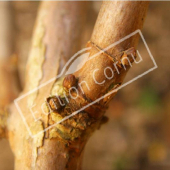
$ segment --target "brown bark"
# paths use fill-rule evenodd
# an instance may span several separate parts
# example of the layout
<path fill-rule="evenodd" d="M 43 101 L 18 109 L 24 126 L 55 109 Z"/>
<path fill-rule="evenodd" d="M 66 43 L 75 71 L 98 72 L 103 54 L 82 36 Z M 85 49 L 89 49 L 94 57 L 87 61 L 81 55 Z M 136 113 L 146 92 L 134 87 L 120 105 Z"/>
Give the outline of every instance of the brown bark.
<path fill-rule="evenodd" d="M 91 39 L 91 41 L 96 45 L 92 45 L 94 50 L 91 50 L 91 56 L 95 54 L 100 50 L 96 50 L 95 46 L 96 46 L 103 50 L 115 42 L 121 39 L 138 29 L 141 29 L 143 24 L 147 9 L 149 3 L 140 1 L 136 2 L 124 2 L 114 1 L 112 2 L 104 2 L 102 6 L 96 23 L 94 29 Z M 108 62 L 105 57 L 98 56 L 93 59 L 87 63 L 87 70 L 83 69 L 84 75 L 82 75 L 84 81 L 92 82 L 90 85 L 90 91 L 86 88 L 84 89 L 89 98 L 93 99 L 99 97 L 100 93 L 104 94 L 109 85 L 107 82 L 105 87 L 98 86 L 96 90 L 96 83 L 94 82 L 92 77 L 95 66 L 93 65 L 94 68 L 90 69 L 89 63 L 95 63 L 98 70 L 96 77 L 101 83 L 104 79 L 103 70 L 108 64 L 104 67 L 103 63 Z M 126 50 L 132 47 L 136 47 L 138 42 L 139 35 L 135 35 L 125 41 L 106 51 L 106 53 L 112 57 L 120 53 L 121 52 Z M 125 78 L 123 73 L 114 77 L 118 79 L 113 81 L 121 82 L 123 81 L 119 79 Z M 111 63 L 111 68 L 114 65 Z M 78 77 L 81 75 L 77 75 Z"/>
<path fill-rule="evenodd" d="M 72 78 L 65 78 L 66 81 L 63 85 L 68 87 L 65 83 L 68 83 L 72 85 L 86 81 L 90 87 L 90 91 L 84 86 L 82 86 L 83 90 L 77 85 L 78 89 L 78 98 L 72 99 L 68 94 L 68 89 L 64 88 L 64 91 L 70 101 L 61 110 L 55 109 L 47 115 L 44 115 L 38 106 L 48 97 L 50 93 L 56 86 L 55 81 L 50 84 L 46 87 L 37 91 L 21 102 L 20 105 L 26 116 L 29 112 L 28 107 L 36 103 L 35 109 L 39 112 L 35 115 L 42 118 L 35 123 L 32 117 L 27 118 L 31 126 L 31 133 L 36 134 L 39 130 L 43 130 L 51 125 L 55 126 L 45 132 L 38 135 L 32 139 L 26 129 L 15 107 L 11 105 L 11 115 L 8 121 L 8 134 L 11 146 L 15 155 L 15 169 L 57 169 L 61 170 L 66 169 L 81 169 L 81 165 L 83 150 L 87 140 L 95 129 L 99 128 L 100 124 L 105 121 L 104 112 L 108 104 L 113 95 L 106 97 L 95 104 L 87 108 L 74 116 L 59 124 L 54 124 L 59 120 L 68 116 L 75 111 L 104 95 L 110 90 L 116 89 L 122 82 L 128 70 L 124 70 L 121 61 L 125 50 L 131 47 L 136 47 L 138 38 L 139 37 L 135 36 L 123 43 L 107 51 L 102 51 L 105 47 L 122 38 L 137 29 L 141 29 L 148 5 L 148 2 L 108 2 L 104 2 L 100 11 L 92 36 L 91 42 L 87 45 L 91 47 L 89 59 L 82 68 L 72 75 Z M 85 2 L 43 2 L 38 17 L 33 39 L 32 46 L 27 66 L 25 92 L 37 87 L 56 75 L 61 69 L 66 60 L 78 50 L 79 40 L 84 19 L 76 17 L 80 15 L 85 16 Z M 115 74 L 113 79 L 107 80 L 103 72 L 106 67 L 112 68 Z M 99 69 L 95 76 L 98 82 L 106 81 L 102 86 L 94 82 L 93 74 L 95 69 Z M 117 66 L 121 74 L 116 74 L 113 64 L 115 60 L 118 62 Z M 101 52 L 94 58 L 91 57 L 99 52 Z M 75 90 L 70 93 L 76 95 Z M 59 87 L 63 88 L 62 83 Z M 129 68 L 128 64 L 126 67 Z M 37 56 L 37 51 L 39 52 Z"/>
<path fill-rule="evenodd" d="M 107 2 L 103 3 L 102 7 L 99 14 L 92 36 L 91 40 L 96 44 L 103 49 L 122 38 L 138 29 L 141 29 L 144 22 L 145 17 L 149 2 L 136 1 L 132 2 L 131 1 L 123 2 L 115 1 L 111 3 Z M 122 51 L 131 47 L 136 47 L 138 40 L 139 39 L 135 36 L 126 41 L 125 41 L 116 46 L 116 51 L 115 49 L 111 49 L 108 51 L 110 55 L 112 55 L 116 54 L 120 51 Z"/>
<path fill-rule="evenodd" d="M 38 87 L 42 83 L 56 76 L 68 59 L 71 56 L 80 49 L 80 39 L 86 14 L 87 6 L 87 2 L 43 2 L 39 11 L 33 38 L 31 50 L 28 61 L 26 71 L 26 84 L 23 93 Z M 68 159 L 66 146 L 65 142 L 59 140 L 58 138 L 50 139 L 47 132 L 42 134 L 33 139 L 30 137 L 21 118 L 16 109 L 15 106 L 11 106 L 11 115 L 8 121 L 8 127 L 9 131 L 8 135 L 11 146 L 15 155 L 15 169 L 65 169 Z M 52 82 L 49 86 L 42 90 L 37 91 L 35 94 L 30 95 L 27 99 L 22 101 L 21 106 L 22 110 L 30 115 L 30 111 L 27 107 L 33 103 L 39 103 L 44 102 L 44 98 L 48 97 L 53 86 L 54 82 Z M 47 127 L 48 125 L 49 118 L 40 111 L 36 117 L 42 116 L 41 120 L 35 123 L 33 119 L 28 119 L 28 121 L 31 125 L 31 131 L 36 133 L 36 129 L 42 129 Z M 74 162 L 72 163 L 77 165 L 77 160 L 81 158 L 77 156 Z M 40 110 L 39 107 L 35 108 Z M 76 17 L 81 16 L 83 17 Z"/>

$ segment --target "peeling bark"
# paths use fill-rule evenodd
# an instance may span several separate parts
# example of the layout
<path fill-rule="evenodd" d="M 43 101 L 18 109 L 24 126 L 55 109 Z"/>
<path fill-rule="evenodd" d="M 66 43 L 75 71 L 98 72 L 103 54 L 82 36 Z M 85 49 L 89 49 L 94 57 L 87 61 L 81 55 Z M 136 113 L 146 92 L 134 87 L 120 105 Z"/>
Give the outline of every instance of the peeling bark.
<path fill-rule="evenodd" d="M 84 22 L 85 22 L 86 11 L 88 6 L 87 2 L 43 2 L 39 11 L 33 38 L 31 50 L 26 69 L 26 84 L 23 93 L 24 93 L 37 87 L 43 83 L 56 76 L 60 71 L 66 62 L 73 54 L 79 50 L 81 45 L 80 40 Z M 8 134 L 11 147 L 15 155 L 15 169 L 65 169 L 69 158 L 67 155 L 68 150 L 65 143 L 57 138 L 49 139 L 48 132 L 38 135 L 32 139 L 27 131 L 23 122 L 14 105 L 11 105 L 10 110 L 11 114 L 8 120 Z M 37 115 L 43 117 L 38 122 L 34 123 L 34 119 L 28 119 L 31 125 L 31 131 L 34 135 L 40 130 L 45 129 L 48 125 L 49 119 L 48 115 L 44 115 L 38 106 L 39 103 L 43 103 L 44 99 L 48 97 L 55 81 L 48 85 L 49 86 L 42 90 L 37 91 L 35 94 L 31 95 L 25 100 L 22 101 L 21 106 L 25 113 L 31 114 L 28 106 L 35 103 L 37 104 L 37 110 L 40 111 Z M 72 162 L 77 166 L 77 160 Z M 78 161 L 80 158 L 78 155 L 77 157 Z M 81 18 L 77 17 L 81 14 Z"/>
<path fill-rule="evenodd" d="M 135 49 L 138 39 L 137 35 L 133 37 L 113 48 L 107 51 L 103 51 L 104 48 L 137 29 L 141 29 L 148 5 L 148 2 L 108 2 L 104 2 L 102 6 L 90 41 L 86 46 L 91 47 L 89 59 L 83 66 L 83 67 L 72 75 L 67 75 L 64 79 L 55 81 L 55 80 L 46 87 L 38 90 L 20 103 L 25 115 L 28 115 L 27 120 L 31 125 L 31 132 L 34 134 L 54 124 L 52 128 L 45 132 L 38 134 L 35 138 L 31 138 L 15 107 L 11 106 L 10 117 L 8 120 L 8 132 L 9 140 L 15 156 L 15 169 L 57 169 L 61 170 L 68 169 L 70 170 L 81 169 L 81 165 L 84 147 L 88 139 L 94 131 L 100 127 L 100 125 L 106 121 L 104 114 L 109 102 L 116 92 L 112 95 L 105 97 L 93 105 L 81 111 L 60 124 L 55 124 L 59 121 L 104 95 L 111 90 L 115 89 L 120 86 L 127 72 L 130 67 L 128 63 L 121 59 L 128 58 L 131 60 L 129 53 L 133 53 L 135 57 Z M 87 5 L 85 2 L 43 2 L 39 12 L 33 39 L 32 46 L 27 66 L 26 79 L 26 85 L 24 89 L 24 93 L 37 87 L 48 80 L 56 76 L 61 70 L 66 61 L 79 49 L 81 33 L 86 13 Z M 60 92 L 61 99 L 66 105 L 58 109 L 54 107 L 57 101 L 55 97 L 49 98 L 49 94 L 56 88 Z M 35 123 L 33 118 L 29 116 L 29 111 L 28 107 L 36 103 L 34 108 L 38 111 L 36 116 L 42 118 Z M 103 70 L 109 66 L 114 72 L 114 78 L 107 80 Z M 39 106 L 43 103 L 46 98 L 49 103 L 45 107 L 49 114 L 47 115 L 43 114 Z M 95 77 L 98 82 L 105 80 L 103 85 L 95 83 L 93 75 L 96 68 Z M 77 85 L 82 82 L 87 82 L 91 91 L 85 85 L 79 86 Z M 75 90 L 69 91 L 70 87 L 77 87 L 78 95 Z M 69 102 L 62 98 L 64 94 L 68 97 Z M 115 61 L 120 74 L 117 73 L 114 64 Z M 95 57 L 91 57 L 99 52 L 101 52 Z M 108 76 L 111 76 L 110 72 L 106 72 Z M 70 94 L 77 97 L 75 98 L 71 97 Z M 80 14 L 83 18 L 78 17 Z M 122 67 L 126 66 L 126 70 Z"/>

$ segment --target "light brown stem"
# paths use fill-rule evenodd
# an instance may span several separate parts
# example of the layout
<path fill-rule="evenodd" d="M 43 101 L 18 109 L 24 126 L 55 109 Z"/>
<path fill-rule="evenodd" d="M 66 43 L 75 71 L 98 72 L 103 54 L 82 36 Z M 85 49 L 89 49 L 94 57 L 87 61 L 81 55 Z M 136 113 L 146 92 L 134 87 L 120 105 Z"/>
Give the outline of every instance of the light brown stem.
<path fill-rule="evenodd" d="M 26 69 L 26 85 L 23 93 L 38 87 L 38 86 L 52 78 L 56 77 L 59 72 L 68 59 L 76 52 L 80 49 L 81 41 L 80 41 L 88 3 L 86 2 L 49 2 L 47 1 L 42 3 L 38 16 L 33 37 L 32 45 Z M 11 108 L 11 115 L 8 121 L 8 126 L 9 130 L 8 134 L 11 146 L 15 156 L 15 170 L 25 169 L 48 169 L 53 170 L 57 169 L 62 170 L 67 168 L 69 161 L 76 168 L 80 162 L 81 156 L 77 155 L 77 159 L 70 160 L 69 154 L 74 155 L 76 154 L 70 150 L 68 150 L 66 143 L 58 138 L 49 139 L 48 131 L 32 139 L 29 134 L 19 114 L 14 105 Z M 21 101 L 20 106 L 25 117 L 29 116 L 27 120 L 32 132 L 36 134 L 36 129 L 44 129 L 49 126 L 49 116 L 42 113 L 41 108 L 37 107 L 35 108 L 38 112 L 37 117 L 41 117 L 41 120 L 34 122 L 34 119 L 30 116 L 31 114 L 29 109 L 29 105 L 43 103 L 45 99 L 49 96 L 54 83 L 54 81 L 43 89 L 39 89 L 36 93 L 32 94 L 25 99 Z"/>
<path fill-rule="evenodd" d="M 114 1 L 110 2 L 104 2 L 101 8 L 91 39 L 91 41 L 103 49 L 116 42 L 138 29 L 142 29 L 147 10 L 148 8 L 149 2 L 145 1 L 127 1 L 123 2 L 119 1 Z M 112 55 L 116 54 L 121 51 L 125 50 L 131 47 L 136 47 L 138 40 L 137 36 L 134 36 L 116 46 L 116 49 L 110 49 L 108 52 Z"/>
<path fill-rule="evenodd" d="M 104 2 L 98 17 L 94 31 L 92 36 L 90 45 L 91 47 L 89 59 L 83 66 L 81 69 L 76 72 L 71 76 L 67 76 L 64 80 L 64 87 L 66 87 L 67 83 L 74 84 L 74 75 L 78 82 L 75 86 L 79 87 L 78 88 L 78 98 L 74 99 L 68 96 L 69 102 L 63 109 L 62 111 L 57 111 L 50 114 L 51 120 L 55 116 L 53 115 L 62 117 L 65 113 L 70 112 L 70 114 L 93 101 L 106 94 L 112 84 L 113 84 L 112 89 L 117 88 L 114 86 L 121 84 L 129 68 L 125 70 L 120 62 L 119 64 L 120 74 L 116 74 L 114 66 L 114 62 L 113 58 L 118 61 L 121 59 L 122 55 L 115 56 L 128 48 L 136 46 L 138 39 L 137 35 L 123 43 L 115 47 L 108 51 L 99 54 L 94 58 L 90 58 L 99 52 L 104 48 L 134 31 L 137 29 L 141 29 L 148 6 L 148 2 Z M 112 96 L 109 96 L 89 107 L 83 111 L 63 122 L 61 126 L 55 126 L 49 133 L 60 138 L 67 143 L 69 143 L 68 148 L 72 148 L 75 155 L 82 155 L 84 147 L 88 139 L 94 130 L 99 127 L 102 122 L 105 121 L 103 115 L 106 107 Z M 114 78 L 110 80 L 106 80 L 104 73 L 104 68 L 109 67 L 113 69 L 115 73 Z M 73 169 L 81 168 L 81 166 L 74 166 L 77 165 L 71 162 L 77 159 L 69 152 L 67 152 L 69 156 L 68 169 L 72 170 Z M 94 80 L 93 74 L 95 69 L 99 70 L 98 71 L 95 76 L 99 83 L 105 80 L 105 83 L 102 85 L 97 84 Z M 80 88 L 79 84 L 82 82 L 86 82 Z M 135 24 L 133 26 L 129 26 L 129 24 L 132 24 L 135 20 Z M 118 24 L 119 20 L 125 24 Z M 114 27 L 104 25 L 107 23 Z M 72 92 L 73 95 L 77 95 L 76 92 Z M 115 10 L 117 10 L 117 14 L 115 17 Z M 75 126 L 75 120 L 78 121 Z M 131 16 L 135 15 L 135 19 Z M 74 133 L 75 130 L 78 133 Z M 77 150 L 75 146 L 78 146 Z M 134 12 L 129 12 L 132 10 Z M 88 84 L 88 89 L 86 84 Z"/>
<path fill-rule="evenodd" d="M 120 1 L 113 1 L 109 2 L 103 2 L 96 24 L 92 35 L 91 40 L 94 45 L 91 45 L 92 49 L 90 52 L 90 57 L 101 51 L 99 49 L 104 49 L 110 45 L 125 37 L 127 35 L 133 32 L 138 29 L 142 28 L 148 7 L 149 3 L 148 2 L 136 1 L 135 2 L 129 1 L 124 2 Z M 105 80 L 104 69 L 109 66 L 115 70 L 113 63 L 106 54 L 99 55 L 92 59 L 88 61 L 84 67 L 79 71 L 75 75 L 79 78 L 79 82 L 83 81 L 88 82 L 90 90 L 86 89 L 86 85 L 83 89 L 86 95 L 86 97 L 91 99 L 92 101 L 105 94 L 105 93 L 113 81 L 108 81 L 102 85 L 98 85 L 94 80 L 93 73 L 95 69 L 99 69 L 98 70 L 95 75 L 96 81 L 97 79 L 99 83 Z M 138 41 L 139 35 L 135 35 L 121 43 L 112 48 L 106 51 L 106 52 L 111 58 L 123 51 L 124 51 L 131 47 L 136 47 Z M 122 83 L 127 71 L 122 70 L 121 74 L 115 74 L 114 79 L 114 84 L 118 83 Z"/>
<path fill-rule="evenodd" d="M 16 158 L 15 165 L 15 169 L 39 169 L 62 170 L 66 169 L 70 170 L 81 169 L 81 164 L 84 147 L 89 137 L 96 128 L 102 123 L 105 107 L 110 99 L 108 98 L 88 108 L 59 125 L 55 125 L 52 129 L 32 139 L 27 132 L 23 123 L 13 106 L 12 114 L 8 122 L 9 128 L 9 139 Z M 85 15 L 85 2 L 44 2 L 40 10 L 34 35 L 33 42 L 27 67 L 26 82 L 25 92 L 37 87 L 42 83 L 54 77 L 62 67 L 58 63 L 64 63 L 63 57 L 66 59 L 77 51 L 78 44 L 82 26 L 79 15 Z M 61 109 L 63 111 L 52 112 L 48 115 L 44 115 L 38 107 L 50 93 L 53 86 L 54 82 L 43 89 L 39 89 L 38 91 L 31 95 L 24 101 L 20 103 L 22 109 L 27 117 L 30 124 L 32 133 L 37 133 L 38 130 L 42 130 L 52 125 L 59 119 L 94 100 L 106 93 L 112 83 L 122 83 L 123 80 L 128 70 L 124 71 L 120 65 L 121 75 L 115 74 L 115 78 L 106 82 L 104 86 L 100 86 L 93 82 L 93 72 L 96 68 L 100 71 L 96 74 L 96 78 L 100 81 L 104 79 L 103 69 L 108 66 L 113 68 L 113 56 L 119 52 L 136 45 L 138 37 L 133 37 L 132 39 L 104 53 L 99 54 L 97 57 L 90 60 L 78 71 L 74 74 L 78 82 L 85 81 L 90 85 L 90 92 L 84 87 L 84 94 L 81 93 L 76 100 L 71 99 L 67 106 Z M 91 40 L 90 46 L 92 47 L 90 51 L 90 57 L 109 45 L 137 29 L 141 29 L 148 5 L 148 2 L 110 2 L 103 3 Z M 37 104 L 35 107 L 38 112 L 36 116 L 42 118 L 36 122 L 29 115 L 28 105 Z M 38 50 L 41 55 L 36 55 Z"/>

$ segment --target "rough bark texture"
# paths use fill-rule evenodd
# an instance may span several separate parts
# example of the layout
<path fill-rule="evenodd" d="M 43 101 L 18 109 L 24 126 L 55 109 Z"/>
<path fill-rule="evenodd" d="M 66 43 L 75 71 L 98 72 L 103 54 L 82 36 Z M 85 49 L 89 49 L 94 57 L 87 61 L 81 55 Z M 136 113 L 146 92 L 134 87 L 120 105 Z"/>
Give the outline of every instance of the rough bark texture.
<path fill-rule="evenodd" d="M 82 68 L 69 77 L 65 77 L 64 81 L 57 80 L 58 84 L 54 81 L 30 95 L 24 100 L 20 101 L 20 106 L 27 118 L 33 134 L 50 126 L 55 125 L 51 129 L 32 138 L 30 136 L 14 105 L 10 107 L 10 116 L 8 122 L 8 135 L 11 146 L 15 155 L 15 169 L 42 169 L 59 170 L 68 169 L 72 170 L 81 169 L 83 150 L 88 139 L 94 130 L 100 127 L 101 124 L 107 119 L 103 116 L 108 103 L 115 94 L 108 96 L 70 118 L 60 124 L 54 124 L 79 109 L 106 94 L 111 90 L 115 89 L 120 86 L 130 66 L 125 61 L 126 69 L 124 69 L 121 61 L 124 56 L 129 57 L 127 50 L 131 47 L 136 47 L 137 43 L 138 37 L 136 36 L 107 51 L 103 51 L 104 48 L 127 35 L 137 29 L 141 29 L 148 5 L 148 2 L 104 2 L 101 9 L 90 41 L 86 46 L 91 47 L 89 59 Z M 27 66 L 25 87 L 23 93 L 33 89 L 57 75 L 70 56 L 72 56 L 79 48 L 80 42 L 79 40 L 84 21 L 84 18 L 87 7 L 85 2 L 43 2 L 39 12 L 34 34 L 33 39 L 32 46 Z M 61 99 L 65 93 L 68 98 L 69 102 L 64 101 L 66 105 L 59 109 L 50 110 L 49 106 L 45 106 L 49 113 L 48 115 L 43 114 L 40 106 L 48 97 L 55 88 L 60 89 Z M 114 78 L 107 80 L 103 70 L 109 66 L 114 72 Z M 42 117 L 35 122 L 33 118 L 29 116 L 30 112 L 28 108 L 36 104 L 34 108 L 37 112 L 36 117 Z M 68 89 L 73 86 L 77 87 L 78 95 L 74 90 L 70 93 L 75 99 L 69 96 Z M 89 85 L 90 91 L 84 83 L 81 87 L 78 84 L 85 81 Z M 105 81 L 102 85 L 95 82 L 93 76 L 96 69 L 95 75 L 95 79 L 99 82 Z M 120 74 L 116 73 L 114 65 L 115 61 Z M 91 57 L 99 52 L 101 52 L 95 57 Z M 107 72 L 107 76 L 111 76 L 110 72 Z M 135 51 L 133 48 L 132 52 L 135 56 Z M 57 98 L 51 98 L 54 100 Z"/>
<path fill-rule="evenodd" d="M 24 91 L 24 93 L 37 87 L 42 83 L 56 76 L 68 59 L 71 56 L 80 49 L 80 36 L 85 18 L 87 6 L 86 2 L 43 2 L 39 11 L 33 38 L 31 50 L 28 61 L 26 71 L 26 81 Z M 67 155 L 68 150 L 65 147 L 65 143 L 57 138 L 49 140 L 48 133 L 44 133 L 33 139 L 30 137 L 21 118 L 16 109 L 15 106 L 11 106 L 11 111 L 12 113 L 8 121 L 8 125 L 9 131 L 8 135 L 11 146 L 15 155 L 15 169 L 64 169 L 69 158 Z M 37 91 L 37 92 L 31 95 L 20 103 L 21 108 L 29 117 L 30 111 L 28 107 L 35 103 L 39 103 L 44 102 L 44 99 L 48 97 L 53 86 L 54 82 L 45 87 L 45 89 Z M 48 125 L 49 118 L 40 111 L 37 116 L 43 118 L 34 124 L 33 118 L 27 119 L 31 126 L 31 130 L 33 134 L 37 132 L 37 129 L 45 129 Z M 72 164 L 77 164 L 77 159 Z M 36 109 L 41 110 L 38 106 Z M 79 15 L 83 17 L 78 18 Z M 80 159 L 80 157 L 76 158 Z"/>

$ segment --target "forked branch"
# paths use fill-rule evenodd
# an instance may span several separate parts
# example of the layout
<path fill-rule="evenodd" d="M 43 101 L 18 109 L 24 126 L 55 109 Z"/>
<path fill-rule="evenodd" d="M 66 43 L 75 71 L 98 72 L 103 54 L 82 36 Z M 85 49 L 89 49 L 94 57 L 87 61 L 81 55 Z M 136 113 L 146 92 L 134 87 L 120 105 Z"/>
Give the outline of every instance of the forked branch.
<path fill-rule="evenodd" d="M 38 135 L 32 139 L 27 132 L 23 123 L 12 106 L 11 116 L 9 120 L 9 138 L 16 158 L 15 169 L 57 169 L 62 170 L 66 169 L 70 170 L 81 169 L 82 158 L 85 145 L 92 132 L 99 127 L 102 122 L 106 120 L 104 117 L 104 113 L 109 102 L 116 92 L 112 95 L 106 96 L 93 105 L 83 110 L 60 124 L 55 124 L 67 116 L 105 95 L 111 90 L 113 90 L 120 86 L 129 68 L 129 64 L 122 59 L 127 58 L 131 59 L 129 54 L 133 54 L 135 58 L 135 49 L 138 39 L 137 35 L 108 50 L 103 50 L 107 47 L 125 36 L 142 27 L 148 6 L 148 2 L 142 2 L 111 1 L 107 2 L 103 2 L 91 39 L 87 46 L 90 47 L 89 51 L 90 55 L 87 61 L 80 70 L 71 75 L 65 77 L 64 82 L 58 82 L 58 86 L 62 89 L 61 96 L 61 100 L 65 102 L 65 106 L 59 109 L 52 109 L 52 113 L 46 105 L 49 115 L 44 115 L 38 107 L 44 100 L 48 98 L 51 91 L 55 86 L 57 82 L 52 82 L 49 86 L 31 95 L 24 101 L 20 103 L 22 109 L 27 116 L 27 121 L 31 124 L 31 133 L 36 134 L 38 130 L 43 130 L 54 124 L 51 129 Z M 76 52 L 80 36 L 79 26 L 81 25 L 79 15 L 85 15 L 85 2 L 44 2 L 40 10 L 33 39 L 33 44 L 28 62 L 25 92 L 37 87 L 57 74 L 64 62 L 63 58 L 70 56 Z M 38 111 L 36 116 L 42 118 L 36 122 L 27 115 L 29 112 L 28 106 L 37 103 L 36 110 Z M 62 93 L 68 97 L 69 102 L 63 99 Z M 53 108 L 53 101 L 48 100 L 50 106 Z M 120 73 L 119 75 L 114 65 L 114 62 Z M 73 87 L 78 88 L 76 90 L 69 91 Z M 77 33 L 75 38 L 72 33 Z M 41 55 L 36 55 L 38 50 Z M 55 104 L 56 98 L 52 98 Z M 125 65 L 127 69 L 122 69 Z M 82 84 L 81 88 L 78 84 Z M 61 65 L 59 67 L 59 60 Z M 112 77 L 114 72 L 114 78 Z"/>

